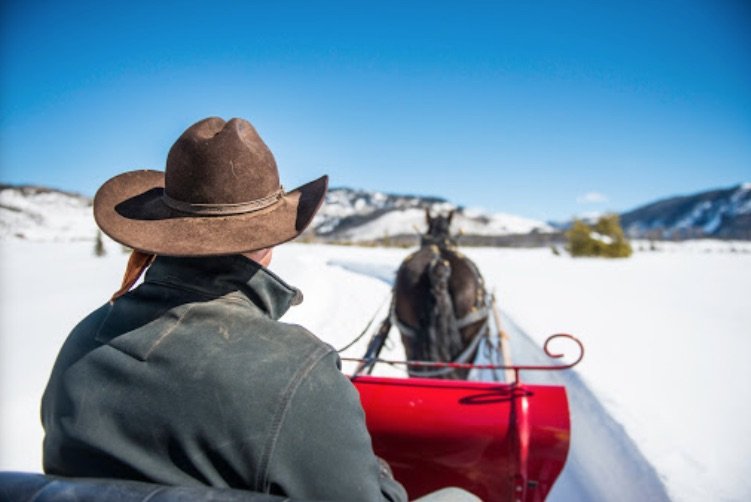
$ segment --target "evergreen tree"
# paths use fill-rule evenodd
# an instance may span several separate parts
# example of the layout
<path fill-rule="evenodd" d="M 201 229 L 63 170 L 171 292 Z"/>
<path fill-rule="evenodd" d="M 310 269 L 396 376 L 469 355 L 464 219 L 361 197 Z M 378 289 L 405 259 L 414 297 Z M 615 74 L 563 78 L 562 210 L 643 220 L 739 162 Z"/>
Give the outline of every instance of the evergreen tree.
<path fill-rule="evenodd" d="M 632 253 L 632 249 L 625 235 L 621 226 L 618 214 L 609 214 L 601 217 L 596 224 L 594 228 L 597 233 L 609 237 L 611 242 L 605 245 L 603 255 L 609 257 L 629 257 Z"/>
<path fill-rule="evenodd" d="M 574 221 L 571 227 L 566 233 L 568 244 L 567 249 L 572 256 L 596 256 L 616 258 L 621 257 L 629 257 L 632 253 L 632 248 L 625 236 L 620 223 L 618 215 L 614 214 L 601 216 L 592 228 L 579 219 Z"/>
<path fill-rule="evenodd" d="M 567 249 L 572 256 L 597 256 L 596 241 L 591 237 L 592 230 L 588 225 L 581 220 L 575 219 L 571 227 L 566 233 L 566 237 L 568 242 Z"/>

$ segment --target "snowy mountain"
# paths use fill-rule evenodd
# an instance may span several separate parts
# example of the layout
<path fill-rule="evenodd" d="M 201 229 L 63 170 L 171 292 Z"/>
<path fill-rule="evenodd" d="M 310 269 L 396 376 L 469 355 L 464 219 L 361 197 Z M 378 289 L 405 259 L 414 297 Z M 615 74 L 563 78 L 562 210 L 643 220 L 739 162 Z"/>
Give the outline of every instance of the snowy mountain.
<path fill-rule="evenodd" d="M 751 182 L 728 188 L 708 191 L 692 195 L 673 197 L 657 201 L 638 208 L 621 215 L 621 222 L 627 234 L 633 238 L 693 238 L 710 237 L 740 239 L 751 239 Z"/>
<path fill-rule="evenodd" d="M 455 211 L 452 222 L 453 230 L 466 236 L 501 236 L 521 234 L 527 234 L 534 231 L 539 233 L 552 232 L 552 228 L 544 222 L 501 213 L 489 213 L 479 210 L 470 210 L 457 206 L 442 198 L 410 195 L 397 195 L 346 188 L 334 188 L 329 191 L 324 205 L 314 220 L 312 226 L 316 235 L 328 241 L 350 241 L 354 242 L 373 241 L 394 237 L 413 238 L 426 230 L 425 209 L 429 208 L 433 213 Z"/>
<path fill-rule="evenodd" d="M 412 195 L 398 195 L 346 188 L 334 188 L 329 191 L 325 202 L 306 234 L 309 240 L 364 243 L 388 240 L 392 243 L 414 244 L 426 228 L 425 209 L 429 208 L 434 213 L 455 210 L 452 226 L 454 232 L 461 234 L 460 244 L 515 246 L 543 246 L 561 239 L 560 231 L 543 222 L 503 213 L 492 213 L 460 207 L 442 198 Z M 751 240 L 751 182 L 726 189 L 714 190 L 692 195 L 669 198 L 646 205 L 621 215 L 621 222 L 629 237 L 659 239 L 712 237 Z M 0 185 L 0 238 L 19 238 L 34 241 L 58 241 L 95 240 L 97 233 L 91 210 L 91 198 L 82 195 L 43 187 Z"/>
<path fill-rule="evenodd" d="M 92 202 L 90 198 L 74 193 L 36 186 L 15 186 L 0 184 L 0 239 L 17 238 L 33 241 L 65 241 L 94 240 L 97 234 L 97 230 L 92 213 Z"/>
<path fill-rule="evenodd" d="M 510 215 L 489 213 L 461 208 L 441 198 L 409 195 L 396 195 L 337 187 L 328 192 L 325 203 L 316 216 L 308 233 L 315 239 L 329 241 L 366 242 L 401 236 L 416 241 L 417 234 L 425 232 L 425 209 L 429 208 L 433 213 L 454 210 L 453 229 L 468 236 L 499 236 L 551 232 L 552 228 L 543 222 Z M 15 237 L 35 241 L 70 240 L 92 240 L 96 238 L 97 230 L 91 213 L 91 199 L 82 195 L 41 187 L 0 185 L 0 238 Z"/>

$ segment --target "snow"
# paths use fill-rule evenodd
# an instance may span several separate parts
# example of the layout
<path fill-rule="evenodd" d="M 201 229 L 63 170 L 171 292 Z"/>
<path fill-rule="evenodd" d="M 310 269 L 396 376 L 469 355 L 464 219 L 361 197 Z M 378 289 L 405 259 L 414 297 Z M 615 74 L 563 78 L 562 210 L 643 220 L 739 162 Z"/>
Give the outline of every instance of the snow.
<path fill-rule="evenodd" d="M 748 500 L 751 494 L 751 398 L 746 384 L 751 380 L 751 314 L 748 291 L 751 280 L 751 242 L 690 241 L 686 243 L 657 243 L 658 251 L 651 251 L 649 242 L 634 242 L 635 256 L 624 260 L 574 259 L 543 249 L 524 250 L 484 248 L 462 250 L 478 264 L 490 288 L 496 291 L 517 362 L 525 362 L 550 334 L 561 332 L 576 334 L 586 346 L 586 357 L 576 369 L 561 375 L 570 395 L 573 423 L 572 448 L 565 472 L 549 500 L 601 500 L 605 494 L 609 500 L 665 499 L 658 485 L 650 498 L 633 496 L 651 471 L 673 501 Z M 118 288 L 127 257 L 117 244 L 107 241 L 108 255 L 95 259 L 92 242 L 34 242 L 11 239 L 0 241 L 0 469 L 40 471 L 42 430 L 39 421 L 39 401 L 58 348 L 77 321 L 102 303 Z M 348 343 L 374 318 L 373 331 L 386 312 L 394 270 L 410 250 L 287 244 L 276 249 L 271 269 L 306 293 L 303 304 L 290 310 L 283 320 L 302 324 L 339 349 Z M 404 352 L 393 333 L 386 356 L 397 358 Z M 367 333 L 346 355 L 361 356 L 368 341 Z M 530 372 L 522 375 L 529 381 L 553 377 Z M 381 373 L 401 374 L 401 369 L 382 368 Z M 601 486 L 599 496 L 592 495 L 594 485 Z"/>
<path fill-rule="evenodd" d="M 30 188 L 24 194 L 19 188 L 8 188 L 0 190 L 0 238 L 17 237 L 37 241 L 95 240 L 97 233 L 97 228 L 91 215 L 91 203 L 87 198 L 61 192 Z"/>
<path fill-rule="evenodd" d="M 553 232 L 552 227 L 540 221 L 503 213 L 499 213 L 485 214 L 486 222 L 481 215 L 476 216 L 477 219 L 466 217 L 471 215 L 466 213 L 454 215 L 453 227 L 464 234 L 483 235 L 524 234 L 534 231 L 545 232 Z"/>
<path fill-rule="evenodd" d="M 381 192 L 372 192 L 342 188 L 332 190 L 327 193 L 326 202 L 313 220 L 312 227 L 321 235 L 337 234 L 336 239 L 356 242 L 373 240 L 391 236 L 423 233 L 426 226 L 424 208 L 429 207 L 433 214 L 455 211 L 453 223 L 455 229 L 466 234 L 489 236 L 528 233 L 534 230 L 541 232 L 553 232 L 552 227 L 541 221 L 503 213 L 491 213 L 479 208 L 466 209 L 462 210 L 450 202 L 438 199 L 413 196 L 388 195 Z M 360 222 L 353 226 L 340 231 L 337 227 L 344 220 L 352 217 L 360 217 Z M 351 218 L 348 224 L 353 224 Z"/>
<path fill-rule="evenodd" d="M 730 207 L 729 212 L 736 215 L 743 214 L 751 213 L 751 197 L 747 196 L 750 191 L 751 193 L 751 183 L 743 183 L 732 195 L 730 199 Z"/>
<path fill-rule="evenodd" d="M 504 310 L 540 344 L 547 334 L 564 331 L 575 334 L 587 345 L 587 357 L 577 370 L 611 415 L 615 417 L 664 479 L 671 497 L 677 500 L 742 500 L 751 495 L 751 485 L 746 474 L 751 470 L 751 404 L 747 387 L 751 374 L 746 358 L 751 351 L 751 311 L 748 307 L 748 286 L 751 282 L 751 258 L 748 254 L 638 253 L 629 260 L 608 261 L 593 259 L 550 258 L 545 251 L 504 252 L 476 249 L 472 255 L 491 284 L 495 284 Z"/>
<path fill-rule="evenodd" d="M 428 204 L 433 213 L 447 213 L 458 208 L 449 202 L 412 196 L 401 196 L 361 190 L 335 189 L 327 193 L 326 202 L 315 216 L 311 226 L 320 235 L 334 235 L 337 239 L 357 242 L 379 239 L 388 236 L 423 233 L 426 227 L 424 207 Z M 0 238 L 16 237 L 36 241 L 67 241 L 78 240 L 93 241 L 97 237 L 98 230 L 91 216 L 91 200 L 82 196 L 39 187 L 8 187 L 0 189 Z M 495 235 L 524 234 L 532 231 L 551 232 L 552 228 L 544 222 L 504 213 L 491 213 L 478 209 L 457 211 L 454 217 L 454 228 L 467 234 L 491 236 Z M 337 235 L 338 227 L 345 219 L 351 226 Z M 353 223 L 350 217 L 359 217 L 360 223 Z"/>
<path fill-rule="evenodd" d="M 593 239 L 608 245 L 612 244 L 614 241 L 613 237 L 593 231 L 589 234 L 592 239 Z"/>
<path fill-rule="evenodd" d="M 486 236 L 516 234 L 525 234 L 535 230 L 546 232 L 552 231 L 552 227 L 539 221 L 501 213 L 491 214 L 472 211 L 463 213 L 455 212 L 452 221 L 452 227 L 455 231 L 470 235 L 481 235 Z M 423 234 L 427 228 L 424 209 L 418 208 L 408 208 L 391 211 L 351 230 L 343 233 L 343 237 L 355 241 L 373 240 L 391 236 L 409 234 Z"/>
<path fill-rule="evenodd" d="M 425 228 L 425 210 L 418 208 L 410 208 L 391 211 L 371 221 L 343 233 L 344 238 L 358 241 L 378 239 L 390 236 L 405 234 L 420 234 L 424 232 Z"/>
<path fill-rule="evenodd" d="M 692 195 L 665 199 L 636 209 L 623 215 L 624 221 L 629 220 L 625 228 L 629 236 L 648 236 L 655 233 L 662 236 L 684 238 L 690 236 L 741 236 L 745 239 L 744 230 L 748 228 L 746 216 L 751 212 L 751 184 L 746 183 L 725 189 L 708 191 Z M 638 213 L 638 219 L 634 219 Z"/>

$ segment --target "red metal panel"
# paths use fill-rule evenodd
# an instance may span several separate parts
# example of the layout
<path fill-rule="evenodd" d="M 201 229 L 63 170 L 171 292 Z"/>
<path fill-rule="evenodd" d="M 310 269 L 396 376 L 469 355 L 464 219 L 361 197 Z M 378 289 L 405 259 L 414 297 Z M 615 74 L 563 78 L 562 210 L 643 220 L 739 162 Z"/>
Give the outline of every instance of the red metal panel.
<path fill-rule="evenodd" d="M 568 407 L 565 388 L 556 386 L 517 385 L 430 379 L 401 379 L 359 376 L 352 379 L 360 394 L 375 452 L 389 462 L 397 479 L 405 486 L 411 499 L 447 486 L 462 487 L 486 501 L 543 501 L 564 465 L 568 450 L 570 429 Z"/>

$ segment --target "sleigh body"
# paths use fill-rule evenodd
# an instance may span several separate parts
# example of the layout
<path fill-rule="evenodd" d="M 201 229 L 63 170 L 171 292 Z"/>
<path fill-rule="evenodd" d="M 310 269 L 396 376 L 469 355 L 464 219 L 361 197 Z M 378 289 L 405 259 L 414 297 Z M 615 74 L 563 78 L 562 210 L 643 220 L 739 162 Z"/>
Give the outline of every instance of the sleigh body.
<path fill-rule="evenodd" d="M 487 501 L 531 501 L 544 500 L 564 466 L 569 448 L 570 426 L 567 397 L 564 387 L 412 378 L 405 379 L 359 376 L 352 379 L 360 394 L 375 452 L 389 463 L 397 480 L 404 485 L 412 499 L 448 486 L 460 487 Z"/>

